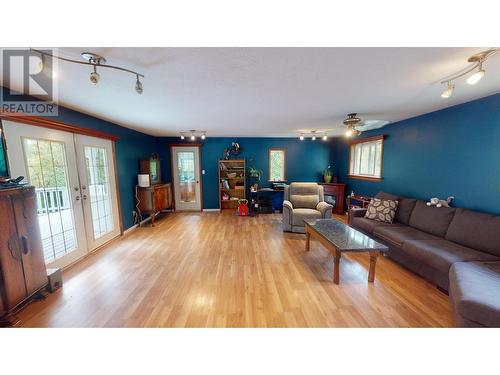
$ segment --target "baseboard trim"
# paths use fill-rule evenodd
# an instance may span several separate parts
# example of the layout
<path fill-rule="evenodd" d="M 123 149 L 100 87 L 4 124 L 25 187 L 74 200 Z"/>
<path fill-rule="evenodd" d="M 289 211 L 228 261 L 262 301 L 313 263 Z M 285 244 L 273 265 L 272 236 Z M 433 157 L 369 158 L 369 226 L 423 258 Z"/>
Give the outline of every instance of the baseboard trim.
<path fill-rule="evenodd" d="M 203 209 L 203 212 L 220 212 L 220 209 Z"/>
<path fill-rule="evenodd" d="M 127 229 L 123 232 L 123 236 L 125 236 L 127 235 L 139 227 L 139 226 L 148 222 L 151 221 L 151 217 L 148 217 L 140 222 L 140 224 L 135 224 L 129 228 Z"/>

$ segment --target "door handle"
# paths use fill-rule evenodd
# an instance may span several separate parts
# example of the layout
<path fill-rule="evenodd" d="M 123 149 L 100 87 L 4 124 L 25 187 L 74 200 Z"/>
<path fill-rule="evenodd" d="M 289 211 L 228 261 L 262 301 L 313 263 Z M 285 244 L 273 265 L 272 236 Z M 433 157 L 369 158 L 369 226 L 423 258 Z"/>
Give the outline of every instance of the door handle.
<path fill-rule="evenodd" d="M 76 196 L 75 198 L 78 202 L 81 198 L 80 196 Z"/>
<path fill-rule="evenodd" d="M 83 196 L 84 201 L 85 200 L 87 200 L 87 196 L 85 193 Z"/>

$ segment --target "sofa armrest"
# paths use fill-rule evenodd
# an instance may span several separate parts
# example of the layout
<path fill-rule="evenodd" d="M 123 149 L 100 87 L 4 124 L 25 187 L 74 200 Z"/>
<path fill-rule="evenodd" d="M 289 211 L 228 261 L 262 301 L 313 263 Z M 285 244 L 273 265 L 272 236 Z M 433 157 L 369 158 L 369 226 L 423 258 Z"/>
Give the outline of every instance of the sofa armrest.
<path fill-rule="evenodd" d="M 357 217 L 364 217 L 367 211 L 367 209 L 365 208 L 351 208 L 348 212 L 348 223 L 351 224 L 352 218 Z"/>
<path fill-rule="evenodd" d="M 287 231 L 291 231 L 292 226 L 292 222 L 293 206 L 291 202 L 287 200 L 283 200 L 283 204 L 282 221 L 284 230 Z"/>
<path fill-rule="evenodd" d="M 333 206 L 323 201 L 321 203 L 320 201 L 316 207 L 317 210 L 321 212 L 322 218 L 330 218 L 332 214 Z"/>

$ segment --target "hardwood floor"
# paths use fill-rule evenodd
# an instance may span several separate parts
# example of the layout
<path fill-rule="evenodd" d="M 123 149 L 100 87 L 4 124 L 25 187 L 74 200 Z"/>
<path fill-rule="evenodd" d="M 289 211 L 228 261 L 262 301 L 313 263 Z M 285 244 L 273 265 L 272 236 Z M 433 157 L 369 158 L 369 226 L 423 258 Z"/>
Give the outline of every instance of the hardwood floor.
<path fill-rule="evenodd" d="M 347 254 L 341 258 L 341 284 L 336 286 L 332 281 L 333 260 L 330 254 L 316 241 L 311 241 L 311 252 L 305 252 L 305 235 L 281 232 L 281 215 L 261 215 L 255 218 L 237 217 L 231 212 L 224 213 L 176 213 L 156 222 L 156 227 L 142 227 L 115 241 L 63 273 L 64 287 L 43 301 L 35 302 L 19 313 L 20 326 L 25 327 L 445 327 L 452 326 L 448 297 L 424 280 L 384 257 L 380 257 L 377 266 L 377 276 L 373 284 L 367 282 L 368 254 Z"/>

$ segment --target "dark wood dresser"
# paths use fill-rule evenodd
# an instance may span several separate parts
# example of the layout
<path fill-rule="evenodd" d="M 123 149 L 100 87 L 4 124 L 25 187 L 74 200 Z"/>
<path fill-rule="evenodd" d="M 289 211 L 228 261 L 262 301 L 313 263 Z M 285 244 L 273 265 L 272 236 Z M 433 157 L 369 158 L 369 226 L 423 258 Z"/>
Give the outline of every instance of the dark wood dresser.
<path fill-rule="evenodd" d="M 0 320 L 8 320 L 8 315 L 13 312 L 22 304 L 47 285 L 47 273 L 43 255 L 43 249 L 38 222 L 34 187 L 18 187 L 16 188 L 0 189 Z"/>
<path fill-rule="evenodd" d="M 164 184 L 157 184 L 146 187 L 136 186 L 136 200 L 137 204 L 136 206 L 139 211 L 139 217 L 142 217 L 143 214 L 147 214 L 151 215 L 151 222 L 154 227 L 155 218 L 156 214 L 162 211 L 173 207 L 173 200 L 171 183 Z"/>
<path fill-rule="evenodd" d="M 322 185 L 324 189 L 324 197 L 326 202 L 334 206 L 333 213 L 338 214 L 344 214 L 344 200 L 345 184 L 337 183 L 321 183 L 318 185 Z"/>

